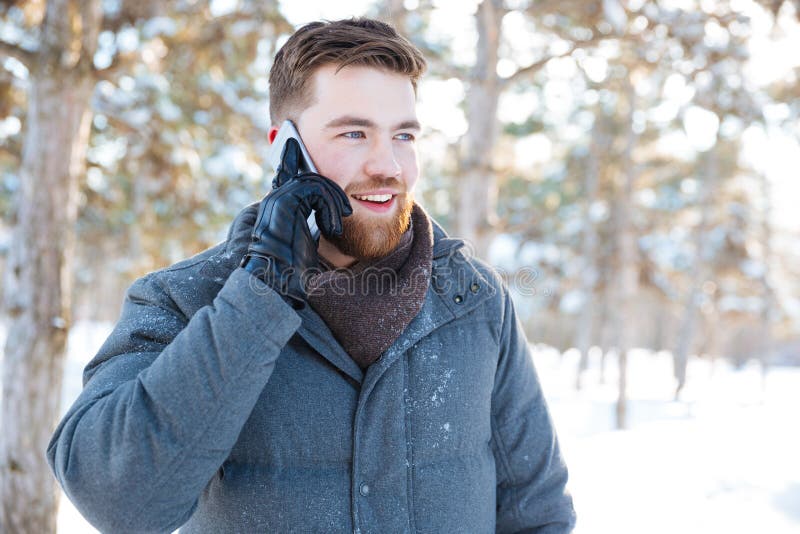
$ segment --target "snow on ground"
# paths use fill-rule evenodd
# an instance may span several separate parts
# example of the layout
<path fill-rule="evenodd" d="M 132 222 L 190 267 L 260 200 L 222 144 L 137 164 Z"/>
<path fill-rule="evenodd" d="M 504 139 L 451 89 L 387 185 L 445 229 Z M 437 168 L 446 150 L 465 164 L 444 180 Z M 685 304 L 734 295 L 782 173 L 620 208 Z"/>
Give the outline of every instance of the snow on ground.
<path fill-rule="evenodd" d="M 552 349 L 537 347 L 534 356 L 571 474 L 571 489 L 579 519 L 575 534 L 602 533 L 722 533 L 731 534 L 761 532 L 775 534 L 800 532 L 800 428 L 796 411 L 800 401 L 800 368 L 773 368 L 762 382 L 760 367 L 751 364 L 737 371 L 724 361 L 691 360 L 688 370 L 688 384 L 681 402 L 672 401 L 671 354 L 634 351 L 629 358 L 629 430 L 614 430 L 617 366 L 609 360 L 606 385 L 599 385 L 599 361 L 589 370 L 585 389 L 577 394 L 572 387 L 579 354 L 569 351 L 562 356 Z"/>
<path fill-rule="evenodd" d="M 756 364 L 737 370 L 724 361 L 690 360 L 687 386 L 680 402 L 673 401 L 673 385 L 670 354 L 634 350 L 629 358 L 629 429 L 614 430 L 617 366 L 613 357 L 607 363 L 605 384 L 599 384 L 599 361 L 593 355 L 582 392 L 575 392 L 573 385 L 578 356 L 574 350 L 563 354 L 544 346 L 533 346 L 534 358 L 570 471 L 570 485 L 579 519 L 575 534 L 742 533 L 787 534 L 800 531 L 800 427 L 796 411 L 800 403 L 800 368 L 772 368 L 764 380 Z M 105 338 L 112 325 L 80 323 L 71 332 L 62 406 L 64 412 L 81 390 L 81 371 Z M 58 521 L 60 534 L 96 533 L 63 496 Z"/>

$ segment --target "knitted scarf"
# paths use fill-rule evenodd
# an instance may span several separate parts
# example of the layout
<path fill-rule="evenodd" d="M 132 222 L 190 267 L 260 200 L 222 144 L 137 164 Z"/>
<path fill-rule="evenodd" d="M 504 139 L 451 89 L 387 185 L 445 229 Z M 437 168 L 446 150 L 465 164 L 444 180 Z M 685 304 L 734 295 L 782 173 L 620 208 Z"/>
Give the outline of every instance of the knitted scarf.
<path fill-rule="evenodd" d="M 433 238 L 432 225 L 425 211 L 415 203 L 412 209 L 410 224 L 394 251 L 379 260 L 361 261 L 346 269 L 333 269 L 321 258 L 320 266 L 324 271 L 309 280 L 307 287 L 309 303 L 325 322 L 345 350 L 363 370 L 373 363 L 398 337 L 422 307 L 430 280 L 432 261 Z"/>

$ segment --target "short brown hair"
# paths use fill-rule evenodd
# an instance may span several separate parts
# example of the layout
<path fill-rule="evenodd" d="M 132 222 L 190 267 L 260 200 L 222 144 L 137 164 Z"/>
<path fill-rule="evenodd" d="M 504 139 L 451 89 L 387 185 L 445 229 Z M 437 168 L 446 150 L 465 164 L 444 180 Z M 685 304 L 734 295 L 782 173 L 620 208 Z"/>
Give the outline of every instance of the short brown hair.
<path fill-rule="evenodd" d="M 269 76 L 269 108 L 272 125 L 287 118 L 290 112 L 310 105 L 312 92 L 309 81 L 314 72 L 321 66 L 331 64 L 337 65 L 337 71 L 349 65 L 362 65 L 386 70 L 408 76 L 416 92 L 417 81 L 426 69 L 426 62 L 418 48 L 405 38 L 399 35 L 391 25 L 372 19 L 364 18 L 351 18 L 342 20 L 310 23 L 299 28 L 287 41 L 276 54 Z"/>

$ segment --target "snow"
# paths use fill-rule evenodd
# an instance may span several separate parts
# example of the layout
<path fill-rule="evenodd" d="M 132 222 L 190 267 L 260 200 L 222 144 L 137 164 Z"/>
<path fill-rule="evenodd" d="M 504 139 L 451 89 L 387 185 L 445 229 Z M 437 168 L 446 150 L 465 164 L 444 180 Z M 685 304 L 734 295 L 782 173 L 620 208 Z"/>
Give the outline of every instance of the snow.
<path fill-rule="evenodd" d="M 157 16 L 146 21 L 142 28 L 142 36 L 146 39 L 151 39 L 159 35 L 164 35 L 170 37 L 174 35 L 177 31 L 177 25 L 175 21 L 169 17 L 163 16 Z"/>
<path fill-rule="evenodd" d="M 776 534 L 800 532 L 800 427 L 795 409 L 800 403 L 800 368 L 773 367 L 763 379 L 758 365 L 752 362 L 737 370 L 723 360 L 711 361 L 691 358 L 687 371 L 688 381 L 681 400 L 674 402 L 670 353 L 635 350 L 629 355 L 628 430 L 613 430 L 617 369 L 614 357 L 608 356 L 605 384 L 599 383 L 599 350 L 592 350 L 582 392 L 575 392 L 573 385 L 579 354 L 573 349 L 562 354 L 548 346 L 532 345 L 535 364 L 558 432 L 562 449 L 570 471 L 570 488 L 579 518 L 575 534 L 606 532 L 638 534 L 723 532 L 730 534 L 765 532 Z M 81 391 L 81 371 L 105 339 L 112 325 L 105 323 L 78 323 L 71 331 L 62 402 L 62 414 Z M 94 533 L 66 498 L 62 497 L 58 519 L 59 533 Z M 0 325 L 0 342 L 5 336 Z"/>
<path fill-rule="evenodd" d="M 538 347 L 534 356 L 570 472 L 570 485 L 579 519 L 575 534 L 598 532 L 698 533 L 723 532 L 730 534 L 757 532 L 787 533 L 800 531 L 800 462 L 796 461 L 800 445 L 800 435 L 795 408 L 800 400 L 800 368 L 772 368 L 762 382 L 760 367 L 752 363 L 737 371 L 724 361 L 711 362 L 694 358 L 689 362 L 687 386 L 681 402 L 672 401 L 671 354 L 634 351 L 629 357 L 629 430 L 613 430 L 617 367 L 610 358 L 606 373 L 607 385 L 599 384 L 598 361 L 588 371 L 583 392 L 577 393 L 571 388 L 579 354 L 570 350 L 562 357 L 550 348 Z"/>

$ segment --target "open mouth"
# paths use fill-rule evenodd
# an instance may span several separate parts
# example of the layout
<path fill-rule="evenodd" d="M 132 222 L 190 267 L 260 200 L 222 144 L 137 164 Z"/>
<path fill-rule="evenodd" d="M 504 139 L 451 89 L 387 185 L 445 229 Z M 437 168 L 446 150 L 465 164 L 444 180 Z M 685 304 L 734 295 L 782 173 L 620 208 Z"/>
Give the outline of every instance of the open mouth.
<path fill-rule="evenodd" d="M 352 195 L 352 198 L 358 201 L 359 204 L 373 211 L 380 212 L 388 211 L 394 203 L 396 195 L 388 194 L 376 194 L 374 195 Z"/>

